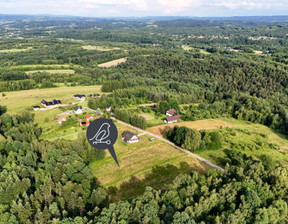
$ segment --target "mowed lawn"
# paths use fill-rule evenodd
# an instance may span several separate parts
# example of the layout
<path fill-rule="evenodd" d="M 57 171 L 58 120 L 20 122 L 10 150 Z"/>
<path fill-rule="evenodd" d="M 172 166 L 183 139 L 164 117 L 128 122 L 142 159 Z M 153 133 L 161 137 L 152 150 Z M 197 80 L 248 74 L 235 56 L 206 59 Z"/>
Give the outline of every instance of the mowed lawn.
<path fill-rule="evenodd" d="M 117 187 L 114 200 L 123 199 L 128 199 L 144 192 L 146 186 L 151 186 L 159 190 L 164 184 L 172 182 L 175 177 L 180 173 L 189 173 L 193 170 L 200 172 L 200 173 L 206 170 L 208 166 L 168 144 L 157 139 L 151 142 L 148 135 L 139 135 L 140 142 L 126 145 L 121 142 L 121 134 L 127 130 L 134 131 L 118 123 L 116 123 L 119 134 L 118 139 L 114 146 L 120 166 L 119 168 L 107 150 L 105 158 L 91 163 L 91 166 L 95 175 L 102 186 L 107 187 Z"/>
<path fill-rule="evenodd" d="M 159 125 L 160 126 L 155 126 L 147 129 L 147 131 L 157 135 L 162 136 L 165 129 L 167 127 L 173 128 L 176 125 L 180 127 L 184 126 L 192 129 L 203 130 L 213 129 L 217 129 L 221 127 L 231 127 L 231 124 L 228 122 L 223 120 L 217 119 L 205 119 L 207 120 L 189 121 L 176 123 Z"/>
<path fill-rule="evenodd" d="M 6 96 L 0 95 L 0 105 L 4 105 L 8 107 L 8 113 L 14 114 L 22 110 L 27 108 L 31 109 L 35 105 L 40 105 L 41 100 L 45 99 L 46 100 L 60 99 L 64 103 L 73 102 L 73 94 L 80 94 L 101 93 L 101 85 L 96 86 L 87 86 L 65 87 L 52 88 L 42 89 L 38 89 L 18 91 L 9 92 L 5 92 Z M 40 111 L 45 113 L 48 111 Z"/>

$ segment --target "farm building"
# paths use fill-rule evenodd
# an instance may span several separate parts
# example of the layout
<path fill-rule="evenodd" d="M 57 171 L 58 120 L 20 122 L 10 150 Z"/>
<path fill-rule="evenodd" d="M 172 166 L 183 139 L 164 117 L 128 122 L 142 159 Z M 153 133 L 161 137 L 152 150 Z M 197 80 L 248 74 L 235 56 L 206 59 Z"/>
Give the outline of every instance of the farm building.
<path fill-rule="evenodd" d="M 86 96 L 83 94 L 76 94 L 73 96 L 75 100 L 85 100 Z"/>
<path fill-rule="evenodd" d="M 45 100 L 42 100 L 41 103 L 42 105 L 49 108 L 57 106 L 62 104 L 63 103 L 59 100 L 54 99 L 53 101 L 49 102 Z"/>
<path fill-rule="evenodd" d="M 171 108 L 173 109 L 170 109 L 166 111 L 166 115 L 170 117 L 175 115 L 177 113 L 175 109 Z"/>
<path fill-rule="evenodd" d="M 179 119 L 180 121 L 181 117 L 180 115 L 176 115 L 174 116 L 168 117 L 164 119 L 164 122 L 167 123 L 173 123 L 178 122 Z"/>
<path fill-rule="evenodd" d="M 82 107 L 80 106 L 76 106 L 74 109 L 73 113 L 78 114 L 82 114 L 83 112 Z"/>
<path fill-rule="evenodd" d="M 92 120 L 93 120 L 93 117 L 89 114 L 87 114 L 86 119 L 87 121 Z"/>
<path fill-rule="evenodd" d="M 109 105 L 106 106 L 106 111 L 109 112 L 111 111 L 111 106 Z"/>
<path fill-rule="evenodd" d="M 63 116 L 59 118 L 57 122 L 58 122 L 59 125 L 61 125 L 63 121 L 66 121 L 67 119 L 67 117 L 65 116 Z"/>
<path fill-rule="evenodd" d="M 126 142 L 127 143 L 132 143 L 139 142 L 138 134 L 131 133 L 130 131 L 125 131 L 122 135 L 122 141 Z"/>
<path fill-rule="evenodd" d="M 38 106 L 33 106 L 34 111 L 36 111 L 40 110 L 40 107 Z"/>
<path fill-rule="evenodd" d="M 90 125 L 90 121 L 83 121 L 85 122 L 80 122 L 80 126 L 87 127 Z"/>

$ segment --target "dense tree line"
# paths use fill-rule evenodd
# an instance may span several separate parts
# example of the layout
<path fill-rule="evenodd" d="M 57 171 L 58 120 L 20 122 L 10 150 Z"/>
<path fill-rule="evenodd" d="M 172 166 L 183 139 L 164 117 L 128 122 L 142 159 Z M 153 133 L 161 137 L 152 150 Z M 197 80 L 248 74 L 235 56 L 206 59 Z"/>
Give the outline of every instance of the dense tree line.
<path fill-rule="evenodd" d="M 195 129 L 191 129 L 184 126 L 180 127 L 176 125 L 172 130 L 168 127 L 165 129 L 164 134 L 163 136 L 173 142 L 180 146 L 193 152 L 197 150 L 198 149 L 208 149 L 206 150 L 213 149 L 220 149 L 222 146 L 222 137 L 219 131 L 201 131 L 201 132 Z"/>
<path fill-rule="evenodd" d="M 115 118 L 116 118 L 130 124 L 140 128 L 145 129 L 147 128 L 147 123 L 145 118 L 141 116 L 139 116 L 128 111 L 124 110 L 116 109 L 114 112 L 114 114 Z"/>

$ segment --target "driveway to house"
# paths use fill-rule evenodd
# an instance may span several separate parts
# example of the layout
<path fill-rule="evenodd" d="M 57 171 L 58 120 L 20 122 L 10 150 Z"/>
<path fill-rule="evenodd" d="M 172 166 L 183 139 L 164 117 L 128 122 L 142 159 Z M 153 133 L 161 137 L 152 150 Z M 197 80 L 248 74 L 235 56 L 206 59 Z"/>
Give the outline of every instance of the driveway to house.
<path fill-rule="evenodd" d="M 181 147 L 166 139 L 161 136 L 156 135 L 150 132 L 146 131 L 134 126 L 122 121 L 118 120 L 113 117 L 112 118 L 113 120 L 117 120 L 117 122 L 124 125 L 136 130 L 143 133 L 139 135 L 147 134 L 154 137 L 171 145 L 185 153 L 189 156 L 193 157 L 201 161 L 214 168 L 215 168 L 220 171 L 224 172 L 224 169 L 213 163 L 191 152 Z"/>

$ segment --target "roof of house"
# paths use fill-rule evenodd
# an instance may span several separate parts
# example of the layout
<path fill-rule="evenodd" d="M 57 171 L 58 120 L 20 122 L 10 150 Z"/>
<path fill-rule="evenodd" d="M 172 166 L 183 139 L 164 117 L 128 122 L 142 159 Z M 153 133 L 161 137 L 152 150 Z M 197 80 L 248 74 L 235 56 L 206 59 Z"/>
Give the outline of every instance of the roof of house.
<path fill-rule="evenodd" d="M 89 114 L 87 114 L 86 118 L 88 119 L 93 117 Z"/>
<path fill-rule="evenodd" d="M 88 121 L 84 121 L 80 123 L 82 124 L 80 125 L 87 125 L 91 123 Z"/>
<path fill-rule="evenodd" d="M 47 106 L 55 105 L 60 104 L 62 104 L 61 100 L 52 99 L 54 100 L 50 102 L 48 102 L 44 100 L 41 101 L 41 103 L 46 105 Z"/>
<path fill-rule="evenodd" d="M 59 122 L 66 120 L 66 116 L 63 116 L 59 118 L 58 121 Z"/>
<path fill-rule="evenodd" d="M 80 109 L 82 110 L 82 106 L 76 106 L 74 109 L 74 111 L 76 111 Z"/>
<path fill-rule="evenodd" d="M 176 115 L 174 116 L 173 116 L 165 118 L 165 120 L 170 121 L 180 120 L 181 118 L 181 116 L 180 115 Z"/>
<path fill-rule="evenodd" d="M 174 114 L 176 114 L 176 110 L 172 108 L 168 110 L 165 112 L 173 115 Z"/>
<path fill-rule="evenodd" d="M 131 138 L 134 136 L 138 137 L 138 134 L 131 133 L 130 131 L 126 131 L 122 134 L 122 138 L 123 137 L 127 140 L 133 139 Z"/>
<path fill-rule="evenodd" d="M 80 98 L 85 97 L 85 94 L 75 94 L 74 97 L 76 97 Z"/>

